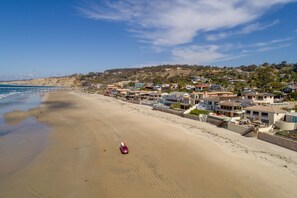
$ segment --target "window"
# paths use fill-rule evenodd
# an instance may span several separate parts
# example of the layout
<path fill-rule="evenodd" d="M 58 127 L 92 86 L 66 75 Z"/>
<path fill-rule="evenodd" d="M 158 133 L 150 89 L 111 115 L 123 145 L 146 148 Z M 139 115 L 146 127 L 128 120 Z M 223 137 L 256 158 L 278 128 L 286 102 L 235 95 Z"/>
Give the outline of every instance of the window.
<path fill-rule="evenodd" d="M 267 124 L 269 124 L 269 120 L 261 119 L 261 122 Z"/>
<path fill-rule="evenodd" d="M 267 117 L 268 115 L 268 113 L 263 113 L 263 111 L 261 115 L 264 117 Z"/>
<path fill-rule="evenodd" d="M 247 110 L 246 113 L 249 114 L 252 112 L 249 110 Z"/>
<path fill-rule="evenodd" d="M 232 110 L 232 107 L 228 106 L 221 106 L 221 109 L 230 110 Z"/>
<path fill-rule="evenodd" d="M 253 114 L 254 115 L 259 115 L 259 112 L 254 111 Z"/>

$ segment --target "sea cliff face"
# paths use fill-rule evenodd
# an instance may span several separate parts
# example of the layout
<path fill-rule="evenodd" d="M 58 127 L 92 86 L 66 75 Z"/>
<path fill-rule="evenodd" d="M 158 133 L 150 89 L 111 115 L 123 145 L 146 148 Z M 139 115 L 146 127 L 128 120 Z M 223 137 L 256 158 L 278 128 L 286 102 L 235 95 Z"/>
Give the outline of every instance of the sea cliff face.
<path fill-rule="evenodd" d="M 76 87 L 80 87 L 81 83 L 80 80 L 75 77 L 54 77 L 50 78 L 42 78 L 38 79 L 24 80 L 16 81 L 4 82 L 7 84 L 17 84 L 26 85 L 51 86 L 57 86 L 70 87 L 74 88 Z"/>

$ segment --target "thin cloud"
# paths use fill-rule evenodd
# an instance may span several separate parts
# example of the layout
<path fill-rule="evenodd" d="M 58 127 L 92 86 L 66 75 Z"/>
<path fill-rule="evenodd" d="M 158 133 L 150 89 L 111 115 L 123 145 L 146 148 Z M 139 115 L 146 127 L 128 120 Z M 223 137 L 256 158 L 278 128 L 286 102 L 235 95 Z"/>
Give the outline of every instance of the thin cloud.
<path fill-rule="evenodd" d="M 276 39 L 266 42 L 259 42 L 251 46 L 254 47 L 262 47 L 274 44 L 286 42 L 294 39 L 294 37 L 290 37 L 286 38 Z"/>
<path fill-rule="evenodd" d="M 264 52 L 274 50 L 283 48 L 291 46 L 291 44 L 287 43 L 289 44 L 285 44 L 276 46 L 266 47 L 260 48 L 256 51 L 260 52 Z"/>
<path fill-rule="evenodd" d="M 146 41 L 153 45 L 164 46 L 174 46 L 191 42 L 199 33 L 204 32 L 223 29 L 227 29 L 252 22 L 266 12 L 271 6 L 293 2 L 297 0 L 261 0 L 260 2 L 257 0 L 228 0 L 224 1 L 218 0 L 173 0 L 169 1 L 151 0 L 145 0 L 141 1 L 133 0 L 127 0 L 109 1 L 105 0 L 97 3 L 93 1 L 79 7 L 78 10 L 83 16 L 95 20 L 103 20 L 124 22 L 132 26 L 136 30 L 134 34 L 142 40 Z M 248 32 L 260 29 L 260 25 L 255 24 L 247 27 L 243 31 Z"/>
<path fill-rule="evenodd" d="M 201 46 L 191 45 L 193 46 L 185 47 L 178 47 L 173 49 L 172 52 L 173 57 L 174 61 L 179 63 L 194 64 L 201 64 L 210 63 L 235 59 L 247 56 L 247 54 L 242 54 L 226 52 L 226 46 L 213 45 L 209 45 Z"/>
<path fill-rule="evenodd" d="M 231 60 L 251 55 L 252 53 L 269 51 L 283 48 L 291 46 L 291 43 L 286 43 L 294 38 L 283 38 L 264 42 L 260 42 L 247 45 L 238 44 L 236 45 L 232 44 L 216 45 L 194 45 L 183 47 L 175 47 L 171 52 L 174 61 L 180 63 L 195 64 L 199 64 L 212 63 L 222 61 Z"/>
<path fill-rule="evenodd" d="M 206 39 L 209 41 L 214 41 L 227 38 L 231 36 L 239 35 L 243 35 L 248 34 L 259 31 L 264 30 L 275 25 L 279 23 L 279 20 L 276 20 L 268 24 L 255 23 L 248 25 L 244 26 L 244 27 L 237 31 L 221 32 L 217 34 L 211 34 L 206 36 Z"/>

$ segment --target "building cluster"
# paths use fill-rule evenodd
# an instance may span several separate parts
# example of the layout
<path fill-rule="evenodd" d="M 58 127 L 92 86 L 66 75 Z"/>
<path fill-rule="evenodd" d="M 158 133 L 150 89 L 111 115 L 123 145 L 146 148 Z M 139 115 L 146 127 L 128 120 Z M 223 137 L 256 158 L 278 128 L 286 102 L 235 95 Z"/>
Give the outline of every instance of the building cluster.
<path fill-rule="evenodd" d="M 120 98 L 127 101 L 136 101 L 142 104 L 158 105 L 167 108 L 172 107 L 172 104 L 179 104 L 180 110 L 188 113 L 195 109 L 201 110 L 209 112 L 208 116 L 210 121 L 218 125 L 224 122 L 230 122 L 237 125 L 243 125 L 253 126 L 269 131 L 276 129 L 281 130 L 293 130 L 297 129 L 297 113 L 295 113 L 295 102 L 284 102 L 281 97 L 277 97 L 272 93 L 261 93 L 254 91 L 250 91 L 244 92 L 240 95 L 224 90 L 221 86 L 214 84 L 208 84 L 207 79 L 203 79 L 203 83 L 198 83 L 194 85 L 187 85 L 184 87 L 186 91 L 185 92 L 175 91 L 180 89 L 176 83 L 155 85 L 152 83 L 135 83 L 132 87 L 128 87 L 129 81 L 108 85 L 105 91 L 104 95 Z M 289 87 L 286 89 L 293 89 L 296 87 Z M 193 79 L 195 82 L 202 79 Z"/>

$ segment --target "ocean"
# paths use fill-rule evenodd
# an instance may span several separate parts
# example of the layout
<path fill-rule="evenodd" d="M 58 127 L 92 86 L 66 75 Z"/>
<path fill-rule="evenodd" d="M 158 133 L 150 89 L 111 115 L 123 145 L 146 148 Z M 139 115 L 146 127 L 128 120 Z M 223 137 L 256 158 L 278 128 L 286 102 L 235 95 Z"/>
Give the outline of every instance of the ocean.
<path fill-rule="evenodd" d="M 4 122 L 3 119 L 3 114 L 9 112 L 16 110 L 25 111 L 31 109 L 40 105 L 42 92 L 41 90 L 45 89 L 46 87 L 29 86 L 11 85 L 0 85 L 0 134 L 1 132 L 1 124 L 2 126 Z"/>
<path fill-rule="evenodd" d="M 3 115 L 6 113 L 17 110 L 22 111 L 27 111 L 33 108 L 40 106 L 43 93 L 52 87 L 23 86 L 15 85 L 0 85 L 0 163 L 2 167 L 0 170 L 0 180 L 9 175 L 14 173 L 31 162 L 46 146 L 48 137 L 49 127 L 44 124 L 39 122 L 37 119 L 30 117 L 14 125 L 10 125 L 6 123 Z"/>
<path fill-rule="evenodd" d="M 8 134 L 7 131 L 13 131 L 12 128 L 16 127 L 14 126 L 10 126 L 6 124 L 3 115 L 6 113 L 18 110 L 21 111 L 27 111 L 33 108 L 38 107 L 41 103 L 41 99 L 42 95 L 48 92 L 57 91 L 61 91 L 65 90 L 64 88 L 52 86 L 34 86 L 18 85 L 0 84 L 0 137 L 4 135 Z"/>

